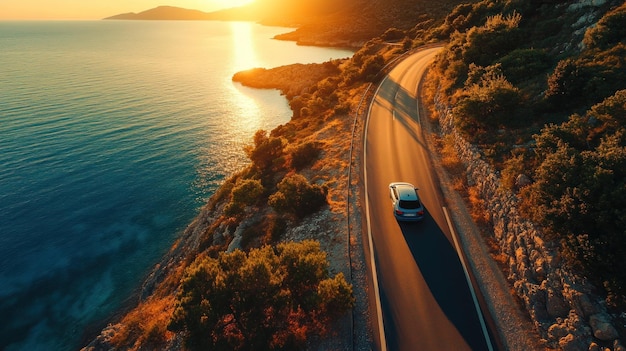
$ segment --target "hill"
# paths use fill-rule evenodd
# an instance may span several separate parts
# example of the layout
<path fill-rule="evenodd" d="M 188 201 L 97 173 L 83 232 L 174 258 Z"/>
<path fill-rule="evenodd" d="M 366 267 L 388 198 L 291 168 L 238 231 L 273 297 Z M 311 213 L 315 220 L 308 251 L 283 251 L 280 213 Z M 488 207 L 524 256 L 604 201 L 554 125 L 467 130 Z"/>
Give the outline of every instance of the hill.
<path fill-rule="evenodd" d="M 192 10 L 169 6 L 159 6 L 159 7 L 137 13 L 128 13 L 111 16 L 103 19 L 108 20 L 212 20 L 219 19 L 215 15 L 197 10 Z"/>
<path fill-rule="evenodd" d="M 257 0 L 251 4 L 209 13 L 200 11 L 168 6 L 163 6 L 137 13 L 126 13 L 108 17 L 104 20 L 237 20 L 252 21 L 267 25 L 291 27 L 297 28 L 293 32 L 280 35 L 276 39 L 295 41 L 301 45 L 311 45 L 335 47 L 347 47 L 360 48 L 367 40 L 381 35 L 389 29 L 409 30 L 419 23 L 430 26 L 440 23 L 453 8 L 463 0 L 450 0 L 438 2 L 399 0 L 378 1 L 372 0 L 350 0 L 342 1 L 322 0 L 309 0 L 296 2 L 284 0 Z"/>

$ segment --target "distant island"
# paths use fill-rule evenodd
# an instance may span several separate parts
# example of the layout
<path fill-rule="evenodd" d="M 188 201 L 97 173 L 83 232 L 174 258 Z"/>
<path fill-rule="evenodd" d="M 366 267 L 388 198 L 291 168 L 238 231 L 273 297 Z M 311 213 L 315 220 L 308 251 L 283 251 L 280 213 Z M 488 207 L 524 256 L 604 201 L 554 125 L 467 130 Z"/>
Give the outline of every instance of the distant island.
<path fill-rule="evenodd" d="M 424 11 L 441 12 L 443 16 L 462 0 L 448 0 L 445 5 L 437 4 L 433 10 L 428 2 L 416 7 L 400 6 L 403 0 L 392 0 L 388 3 L 368 0 L 347 0 L 343 1 L 327 0 L 301 0 L 297 2 L 289 0 L 256 0 L 250 4 L 212 12 L 208 12 L 171 6 L 162 6 L 136 13 L 123 13 L 104 18 L 106 20 L 189 20 L 250 21 L 269 26 L 292 27 L 295 31 L 277 36 L 276 39 L 294 41 L 301 45 L 360 48 L 363 44 L 372 38 L 381 35 L 391 27 L 404 30 L 408 30 L 414 27 L 416 18 L 424 21 Z"/>
<path fill-rule="evenodd" d="M 104 18 L 104 20 L 257 20 L 260 18 L 254 18 L 253 13 L 249 8 L 244 7 L 234 8 L 212 12 L 205 12 L 197 10 L 181 8 L 172 6 L 161 6 L 137 13 L 128 13 L 120 14 Z"/>

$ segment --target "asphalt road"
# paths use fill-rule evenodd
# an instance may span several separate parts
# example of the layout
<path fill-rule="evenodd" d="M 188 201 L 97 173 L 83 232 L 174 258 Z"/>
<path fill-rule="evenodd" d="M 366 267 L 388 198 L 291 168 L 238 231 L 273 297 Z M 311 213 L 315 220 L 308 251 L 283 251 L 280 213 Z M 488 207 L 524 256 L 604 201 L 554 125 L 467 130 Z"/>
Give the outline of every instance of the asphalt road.
<path fill-rule="evenodd" d="M 369 231 L 372 236 L 387 350 L 492 350 L 473 297 L 447 221 L 443 209 L 445 205 L 439 190 L 438 181 L 430 166 L 430 151 L 426 147 L 419 121 L 416 94 L 420 79 L 440 48 L 433 48 L 420 51 L 410 56 L 397 65 L 381 84 L 370 106 L 365 143 L 365 181 L 369 219 Z M 410 224 L 397 222 L 393 216 L 388 184 L 395 181 L 409 182 L 420 188 L 418 192 L 427 212 L 423 222 Z"/>

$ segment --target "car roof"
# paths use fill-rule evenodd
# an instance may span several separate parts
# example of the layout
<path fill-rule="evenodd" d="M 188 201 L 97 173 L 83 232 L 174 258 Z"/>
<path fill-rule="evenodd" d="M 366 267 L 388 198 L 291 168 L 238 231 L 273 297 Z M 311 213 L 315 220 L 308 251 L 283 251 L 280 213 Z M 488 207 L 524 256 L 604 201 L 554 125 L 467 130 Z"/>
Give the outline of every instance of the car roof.
<path fill-rule="evenodd" d="M 390 187 L 395 187 L 401 200 L 412 201 L 418 200 L 418 197 L 415 188 L 412 184 L 408 183 L 396 182 L 397 183 L 392 183 L 391 182 Z"/>

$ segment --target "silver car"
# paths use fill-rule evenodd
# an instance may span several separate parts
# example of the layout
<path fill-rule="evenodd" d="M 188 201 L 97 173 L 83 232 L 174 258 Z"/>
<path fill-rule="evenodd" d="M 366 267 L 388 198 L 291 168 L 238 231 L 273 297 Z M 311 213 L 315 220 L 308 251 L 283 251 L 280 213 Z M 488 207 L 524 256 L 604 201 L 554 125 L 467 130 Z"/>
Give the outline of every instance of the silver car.
<path fill-rule="evenodd" d="M 390 184 L 389 183 L 390 195 L 392 202 L 394 215 L 398 221 L 419 221 L 423 219 L 424 215 L 424 208 L 417 193 L 417 188 L 412 185 L 412 184 L 404 182 L 394 182 Z"/>

